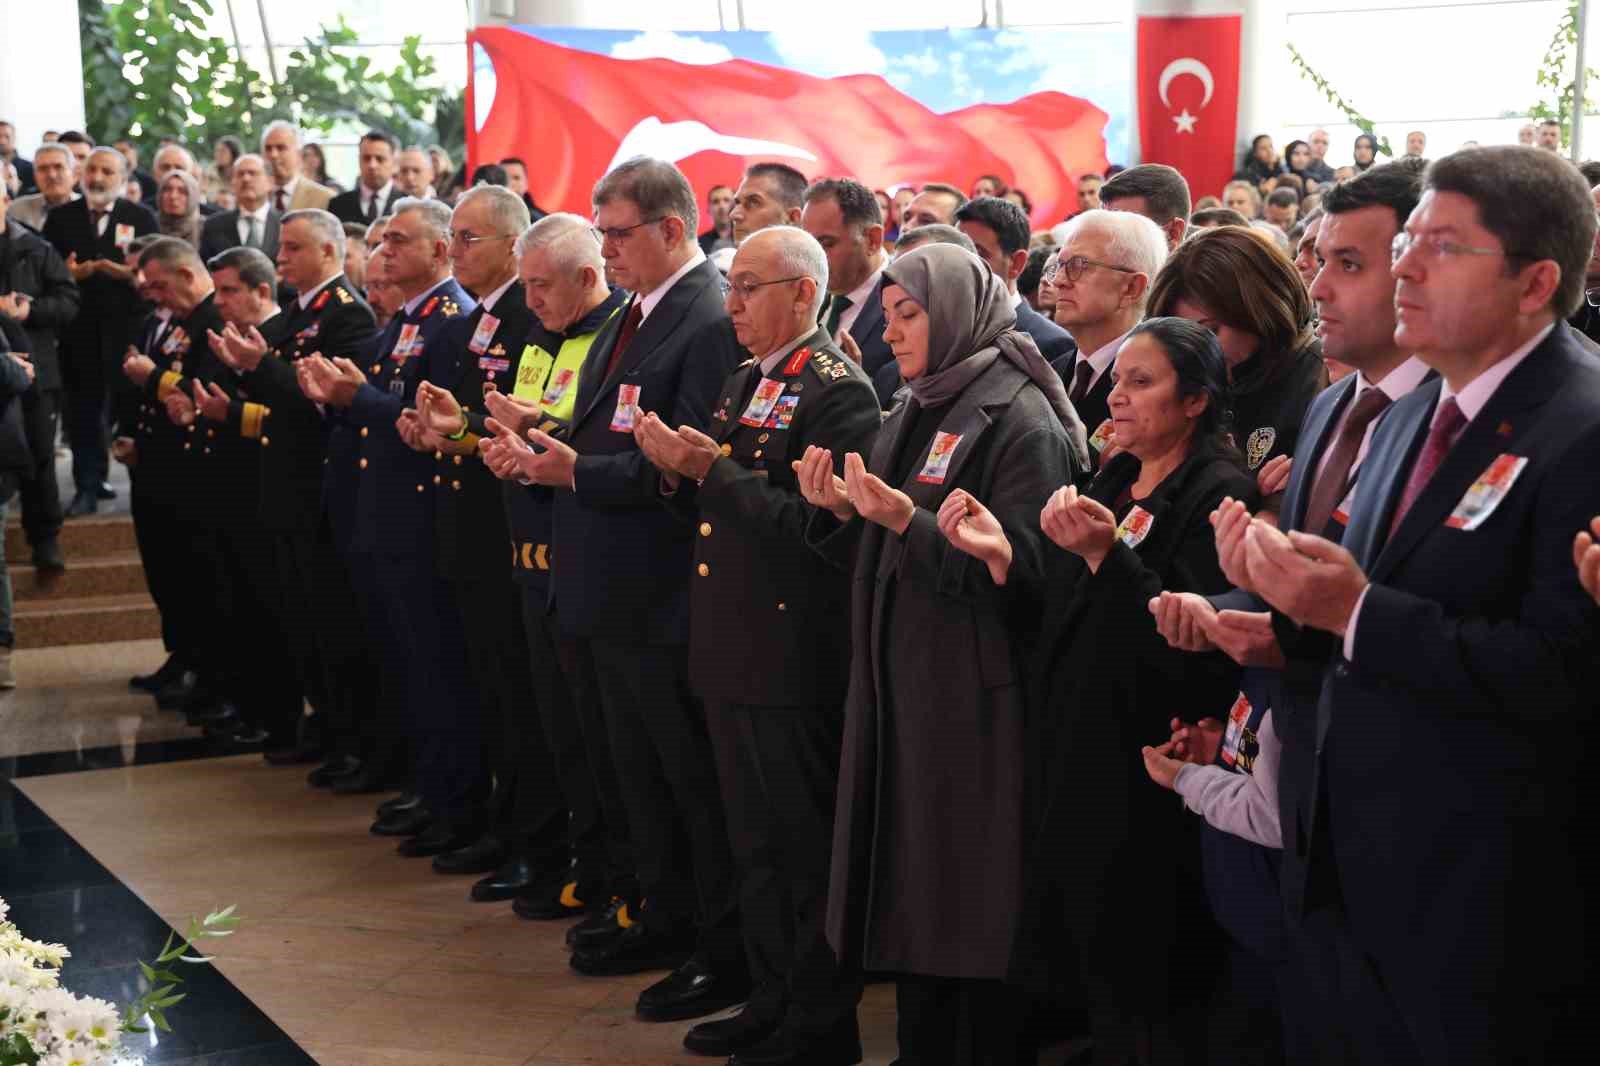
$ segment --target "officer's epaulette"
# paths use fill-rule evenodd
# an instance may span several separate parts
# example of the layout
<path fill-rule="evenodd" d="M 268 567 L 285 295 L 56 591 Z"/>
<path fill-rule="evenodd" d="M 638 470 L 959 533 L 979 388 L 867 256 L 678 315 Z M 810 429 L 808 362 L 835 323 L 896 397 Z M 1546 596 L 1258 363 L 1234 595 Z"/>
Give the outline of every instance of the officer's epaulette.
<path fill-rule="evenodd" d="M 442 309 L 445 317 L 450 318 L 457 317 L 462 313 L 459 305 L 452 298 L 444 297 L 442 304 Z"/>
<path fill-rule="evenodd" d="M 342 304 L 347 305 L 354 303 L 354 298 L 348 290 L 342 286 L 335 286 L 333 290 L 335 298 Z"/>
<path fill-rule="evenodd" d="M 825 382 L 835 381 L 849 376 L 849 368 L 844 358 L 819 349 L 811 354 L 810 364 L 814 372 Z"/>
<path fill-rule="evenodd" d="M 324 289 L 313 301 L 310 309 L 314 312 L 320 312 L 327 303 L 330 297 L 330 290 Z"/>

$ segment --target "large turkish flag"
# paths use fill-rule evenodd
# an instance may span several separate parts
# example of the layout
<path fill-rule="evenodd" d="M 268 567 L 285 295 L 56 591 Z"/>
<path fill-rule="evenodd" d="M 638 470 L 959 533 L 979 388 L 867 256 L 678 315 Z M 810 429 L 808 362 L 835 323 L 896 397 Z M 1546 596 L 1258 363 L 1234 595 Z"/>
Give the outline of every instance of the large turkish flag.
<path fill-rule="evenodd" d="M 1241 52 L 1241 15 L 1209 16 L 1140 16 L 1137 21 L 1137 57 L 1136 90 L 1142 162 L 1172 165 L 1186 175 L 1193 199 L 1219 194 L 1235 171 Z"/>
<path fill-rule="evenodd" d="M 702 194 L 713 184 L 736 184 L 745 166 L 763 160 L 789 163 L 811 178 L 851 176 L 879 189 L 896 183 L 942 181 L 966 190 L 982 174 L 995 174 L 1026 191 L 1034 203 L 1033 222 L 1048 226 L 1076 211 L 1075 178 L 1105 169 L 1105 112 L 1083 99 L 1053 92 L 1034 93 L 1009 104 L 975 106 L 939 115 L 875 75 L 820 78 L 743 59 L 697 66 L 664 59 L 623 60 L 555 45 L 519 30 L 493 27 L 474 30 L 470 39 L 488 52 L 497 75 L 492 107 L 481 130 L 469 128 L 469 154 L 474 164 L 515 155 L 529 162 L 531 194 L 543 208 L 589 214 L 592 186 L 615 161 L 640 153 L 674 160 Z"/>

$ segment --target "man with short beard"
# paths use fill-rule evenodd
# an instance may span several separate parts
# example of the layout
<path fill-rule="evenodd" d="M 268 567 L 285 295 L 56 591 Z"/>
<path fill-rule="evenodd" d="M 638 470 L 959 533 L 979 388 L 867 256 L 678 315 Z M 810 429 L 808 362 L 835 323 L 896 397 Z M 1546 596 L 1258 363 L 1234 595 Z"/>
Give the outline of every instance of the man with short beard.
<path fill-rule="evenodd" d="M 111 492 L 105 481 L 109 470 L 108 402 L 125 349 L 132 338 L 141 307 L 133 284 L 134 270 L 124 262 L 125 253 L 136 237 L 157 231 L 156 218 L 147 210 L 120 197 L 127 181 L 125 157 L 110 147 L 95 148 L 84 162 L 81 180 L 84 198 L 55 207 L 46 220 L 44 234 L 63 258 L 82 295 L 78 318 L 61 332 L 62 377 L 65 390 L 63 413 L 73 457 L 74 499 L 64 513 L 69 517 L 94 513 L 103 494 Z"/>

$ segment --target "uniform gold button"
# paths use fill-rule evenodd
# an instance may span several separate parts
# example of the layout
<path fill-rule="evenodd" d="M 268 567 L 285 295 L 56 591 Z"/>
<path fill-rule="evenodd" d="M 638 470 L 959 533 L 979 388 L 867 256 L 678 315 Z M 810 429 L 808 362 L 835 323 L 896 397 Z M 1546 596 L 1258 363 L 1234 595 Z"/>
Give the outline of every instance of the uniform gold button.
<path fill-rule="evenodd" d="M 783 612 L 787 612 L 786 603 L 780 601 L 777 605 L 777 610 Z"/>
<path fill-rule="evenodd" d="M 725 443 L 721 445 L 720 451 L 723 456 L 731 456 L 732 452 L 732 445 Z"/>
<path fill-rule="evenodd" d="M 753 454 L 753 457 L 758 459 L 762 457 L 763 453 L 761 449 L 756 449 Z"/>
<path fill-rule="evenodd" d="M 704 577 L 709 576 L 710 570 L 708 564 L 702 563 L 698 565 L 697 569 L 698 575 Z"/>
<path fill-rule="evenodd" d="M 457 455 L 453 457 L 454 464 L 458 466 L 462 464 L 462 456 Z"/>
<path fill-rule="evenodd" d="M 433 456 L 436 461 L 442 460 L 443 456 L 442 451 L 436 450 Z"/>
<path fill-rule="evenodd" d="M 452 490 L 459 490 L 461 486 L 460 480 L 452 480 L 451 484 Z"/>
<path fill-rule="evenodd" d="M 435 475 L 432 482 L 436 485 L 440 484 L 442 480 L 441 476 Z"/>
<path fill-rule="evenodd" d="M 215 439 L 215 430 L 208 428 L 207 431 L 207 439 Z"/>
<path fill-rule="evenodd" d="M 770 439 L 770 435 L 764 432 L 758 436 L 758 443 L 766 443 Z"/>
<path fill-rule="evenodd" d="M 265 436 L 260 438 L 260 443 L 262 447 L 267 447 L 270 443 L 270 438 Z"/>
<path fill-rule="evenodd" d="M 191 449 L 191 444 L 186 442 L 182 448 L 187 451 Z"/>
<path fill-rule="evenodd" d="M 709 537 L 712 532 L 712 527 L 710 523 L 702 523 L 699 528 L 699 531 L 702 537 Z"/>
<path fill-rule="evenodd" d="M 359 434 L 363 439 L 369 435 L 369 427 L 361 427 Z"/>
<path fill-rule="evenodd" d="M 419 493 L 425 491 L 425 486 L 419 483 L 416 487 Z"/>
<path fill-rule="evenodd" d="M 380 364 L 373 364 L 369 372 L 375 375 L 379 372 L 380 368 Z"/>
<path fill-rule="evenodd" d="M 364 457 L 359 460 L 358 465 L 360 469 L 366 469 L 368 465 L 368 460 Z"/>

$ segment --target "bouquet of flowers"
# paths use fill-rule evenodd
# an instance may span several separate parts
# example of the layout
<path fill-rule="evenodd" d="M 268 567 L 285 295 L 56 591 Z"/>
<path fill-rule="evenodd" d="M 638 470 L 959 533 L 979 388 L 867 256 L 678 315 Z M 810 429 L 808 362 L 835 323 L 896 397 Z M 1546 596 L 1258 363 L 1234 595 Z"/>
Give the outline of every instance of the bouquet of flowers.
<path fill-rule="evenodd" d="M 174 962 L 207 963 L 212 957 L 191 953 L 196 940 L 230 935 L 239 922 L 232 907 L 190 921 L 187 936 L 175 946 L 173 933 L 153 965 L 140 962 L 141 971 L 149 986 L 145 993 L 121 1012 L 111 1002 L 75 994 L 59 986 L 59 970 L 70 953 L 65 946 L 28 939 L 8 920 L 9 906 L 0 898 L 0 1066 L 112 1066 L 129 1061 L 122 1057 L 121 1042 L 124 1033 L 147 1033 L 149 1025 L 171 1032 L 163 1012 L 185 998 L 175 990 L 183 979 L 167 968 Z"/>

